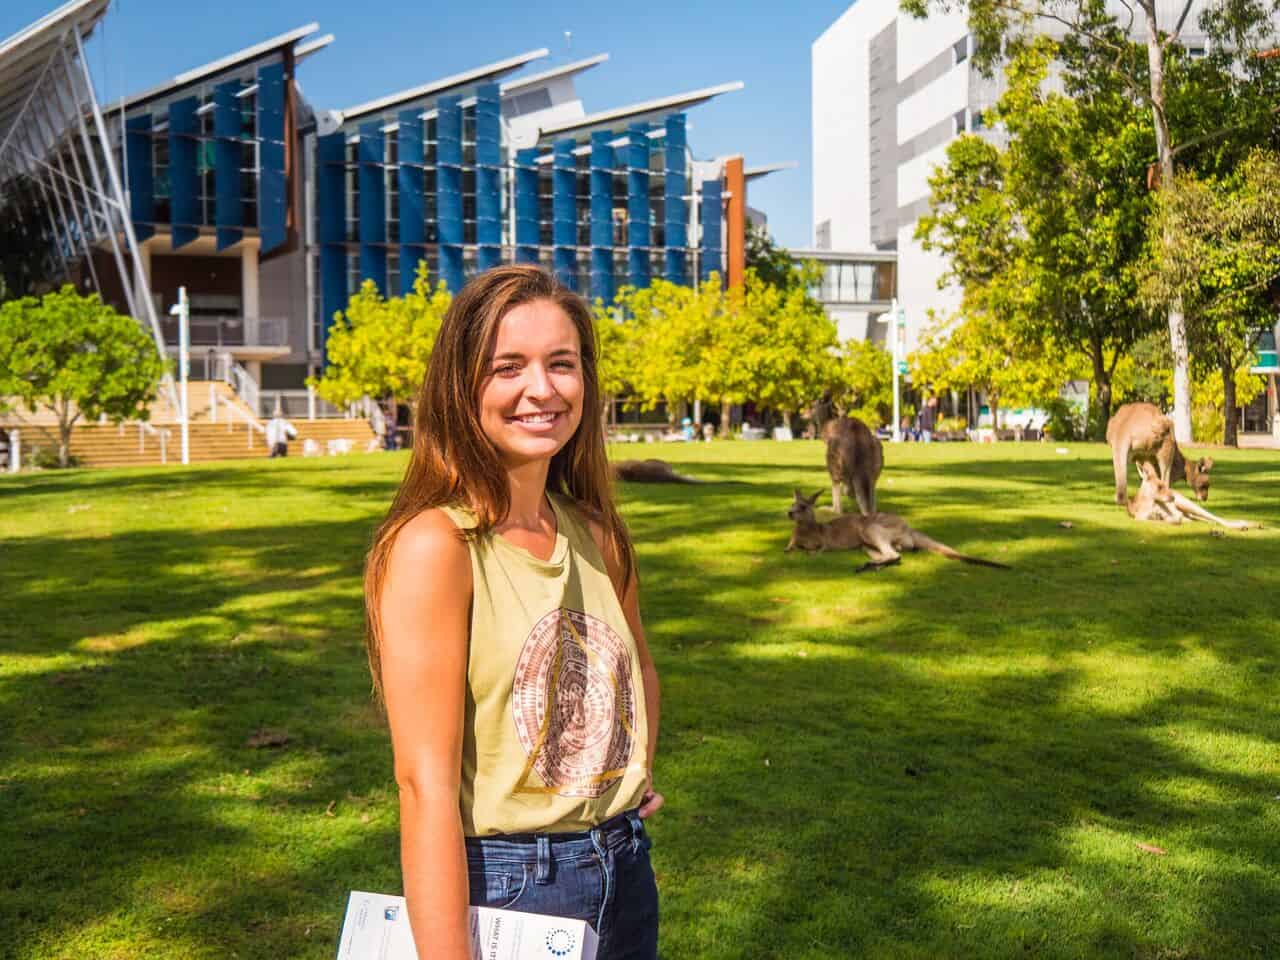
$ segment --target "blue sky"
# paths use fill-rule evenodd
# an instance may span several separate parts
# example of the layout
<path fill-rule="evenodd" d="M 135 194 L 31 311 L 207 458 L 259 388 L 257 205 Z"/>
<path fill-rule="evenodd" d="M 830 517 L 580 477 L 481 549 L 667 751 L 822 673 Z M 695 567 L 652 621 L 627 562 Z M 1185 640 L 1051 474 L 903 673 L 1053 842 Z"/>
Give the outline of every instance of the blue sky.
<path fill-rule="evenodd" d="M 541 66 L 607 51 L 611 60 L 579 78 L 578 90 L 589 112 L 738 79 L 747 86 L 690 112 L 690 145 L 700 159 L 740 151 L 750 165 L 796 160 L 799 168 L 771 175 L 752 186 L 748 202 L 767 213 L 774 237 L 788 246 L 805 246 L 811 240 L 810 145 L 810 43 L 851 4 L 845 0 L 756 0 L 684 2 L 653 0 L 631 4 L 493 0 L 441 3 L 404 0 L 117 0 L 89 56 L 100 88 L 109 98 L 151 86 L 195 66 L 314 20 L 337 41 L 299 69 L 306 97 L 317 107 L 344 107 L 524 51 L 547 46 L 553 53 Z M 0 6 L 0 37 L 7 37 L 54 8 L 59 0 L 6 0 Z M 573 31 L 570 49 L 564 31 Z"/>

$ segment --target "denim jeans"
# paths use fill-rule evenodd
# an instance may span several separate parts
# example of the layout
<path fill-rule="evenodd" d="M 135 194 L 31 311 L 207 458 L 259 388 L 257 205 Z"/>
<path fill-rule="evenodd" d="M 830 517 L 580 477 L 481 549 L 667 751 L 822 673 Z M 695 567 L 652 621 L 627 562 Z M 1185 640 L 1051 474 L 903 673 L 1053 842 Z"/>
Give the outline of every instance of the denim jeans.
<path fill-rule="evenodd" d="M 658 908 L 657 888 L 649 857 L 650 839 L 636 811 L 627 811 L 584 833 L 501 835 L 466 839 L 471 905 L 511 909 L 531 913 L 587 920 L 599 936 L 598 960 L 657 960 Z"/>

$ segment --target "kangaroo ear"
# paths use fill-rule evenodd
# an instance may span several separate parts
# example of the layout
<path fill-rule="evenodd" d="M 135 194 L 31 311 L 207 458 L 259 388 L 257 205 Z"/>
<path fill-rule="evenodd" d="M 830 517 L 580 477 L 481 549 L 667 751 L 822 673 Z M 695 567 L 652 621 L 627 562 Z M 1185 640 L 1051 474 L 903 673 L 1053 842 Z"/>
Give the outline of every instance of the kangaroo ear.
<path fill-rule="evenodd" d="M 1155 468 L 1148 462 L 1141 462 L 1139 465 L 1139 471 L 1144 478 L 1153 478 L 1155 475 Z"/>
<path fill-rule="evenodd" d="M 810 504 L 816 504 L 818 499 L 825 491 L 819 488 L 809 499 Z"/>
<path fill-rule="evenodd" d="M 804 497 L 800 489 L 798 488 L 794 488 L 794 499 L 797 501 L 803 501 Z"/>
<path fill-rule="evenodd" d="M 1198 463 L 1198 468 L 1201 473 L 1209 472 L 1215 464 L 1211 457 L 1202 457 Z"/>

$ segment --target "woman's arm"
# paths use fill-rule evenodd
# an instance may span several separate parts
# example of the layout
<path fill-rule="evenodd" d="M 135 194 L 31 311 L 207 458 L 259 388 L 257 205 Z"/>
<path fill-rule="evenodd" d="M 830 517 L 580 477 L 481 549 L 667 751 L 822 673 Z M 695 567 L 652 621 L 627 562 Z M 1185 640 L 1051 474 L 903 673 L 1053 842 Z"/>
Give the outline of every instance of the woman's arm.
<path fill-rule="evenodd" d="M 404 890 L 419 957 L 446 960 L 470 960 L 468 875 L 459 804 L 472 577 L 469 550 L 446 515 L 435 509 L 420 514 L 402 528 L 391 552 L 380 601 L 382 681 L 392 739 L 400 801 L 401 851 Z"/>
<path fill-rule="evenodd" d="M 660 685 L 656 669 L 649 650 L 640 614 L 638 578 L 634 570 L 626 584 L 622 582 L 623 566 L 601 524 L 593 520 L 589 522 L 593 537 L 605 561 L 608 573 L 635 641 L 643 683 L 646 708 L 648 752 L 647 756 L 648 786 L 638 812 L 641 818 L 646 818 L 661 808 L 665 801 L 663 795 L 653 790 L 653 776 L 660 717 Z"/>

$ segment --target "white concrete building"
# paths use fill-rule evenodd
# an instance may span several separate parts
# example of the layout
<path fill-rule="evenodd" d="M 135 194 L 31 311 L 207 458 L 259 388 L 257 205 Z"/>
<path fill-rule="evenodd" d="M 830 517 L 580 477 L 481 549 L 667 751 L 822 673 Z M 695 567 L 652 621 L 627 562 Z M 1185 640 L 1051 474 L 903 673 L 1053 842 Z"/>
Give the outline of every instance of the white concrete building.
<path fill-rule="evenodd" d="M 990 137 L 998 134 L 984 127 L 983 116 L 999 99 L 1003 78 L 988 79 L 972 68 L 973 40 L 963 13 L 934 13 L 922 21 L 900 12 L 898 0 L 857 0 L 812 45 L 813 242 L 818 249 L 897 251 L 897 295 L 907 313 L 907 350 L 914 348 L 931 312 L 944 318 L 954 312 L 960 300 L 957 288 L 937 289 L 946 265 L 939 255 L 924 251 L 914 237 L 918 220 L 928 210 L 929 176 L 945 159 L 947 145 L 962 132 L 982 131 Z M 1196 25 L 1204 0 L 1195 0 L 1182 31 L 1183 41 L 1195 52 L 1206 44 Z M 1159 0 L 1158 22 L 1172 26 L 1182 12 L 1183 0 Z M 848 320 L 847 329 L 875 329 L 873 313 L 862 320 Z"/>

